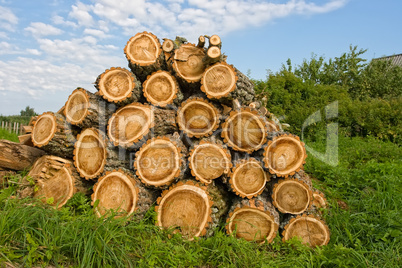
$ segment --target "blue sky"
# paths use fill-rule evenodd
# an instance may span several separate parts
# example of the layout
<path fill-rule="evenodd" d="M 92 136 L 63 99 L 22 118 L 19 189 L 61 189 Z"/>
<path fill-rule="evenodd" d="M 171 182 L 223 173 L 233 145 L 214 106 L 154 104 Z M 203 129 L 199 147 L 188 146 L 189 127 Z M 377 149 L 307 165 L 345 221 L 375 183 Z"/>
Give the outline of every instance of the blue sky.
<path fill-rule="evenodd" d="M 84 0 L 78 1 L 56 0 L 0 0 L 0 114 L 5 115 L 17 114 L 28 105 L 35 108 L 35 112 L 56 111 L 63 106 L 69 95 L 76 87 L 83 87 L 94 92 L 93 83 L 98 75 L 111 67 L 127 67 L 127 61 L 122 50 L 130 37 L 145 30 L 153 32 L 161 39 L 166 38 L 174 39 L 177 35 L 186 37 L 189 41 L 195 43 L 199 35 L 219 34 L 223 42 L 222 50 L 228 57 L 228 63 L 233 64 L 244 73 L 250 72 L 252 77 L 258 79 L 265 79 L 268 69 L 276 73 L 289 57 L 294 64 L 300 64 L 304 58 L 310 58 L 312 53 L 329 58 L 336 57 L 349 50 L 349 45 L 356 45 L 360 48 L 368 49 L 365 56 L 368 60 L 377 57 L 402 53 L 402 34 L 400 34 L 402 1 L 398 0 L 280 0 L 265 1 L 255 0 L 187 0 L 150 1 L 136 0 Z"/>

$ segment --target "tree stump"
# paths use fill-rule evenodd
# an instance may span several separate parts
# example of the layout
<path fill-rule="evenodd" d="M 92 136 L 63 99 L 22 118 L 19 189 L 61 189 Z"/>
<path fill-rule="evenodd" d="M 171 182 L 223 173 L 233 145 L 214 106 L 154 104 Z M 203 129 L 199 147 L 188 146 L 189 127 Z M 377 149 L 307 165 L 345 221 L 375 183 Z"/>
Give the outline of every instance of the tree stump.
<path fill-rule="evenodd" d="M 75 136 L 73 134 L 71 126 L 65 119 L 62 115 L 50 112 L 46 112 L 39 116 L 37 120 L 34 124 L 32 135 L 32 141 L 35 146 L 47 152 L 52 155 L 58 156 L 64 158 L 72 159 L 73 157 L 74 144 L 76 140 Z"/>
<path fill-rule="evenodd" d="M 279 214 L 269 201 L 267 196 L 261 195 L 251 199 L 241 199 L 239 198 L 234 201 L 226 221 L 226 230 L 228 234 L 234 234 L 238 238 L 242 238 L 248 241 L 254 241 L 260 243 L 265 243 L 263 242 L 271 243 L 276 236 L 279 228 Z"/>
<path fill-rule="evenodd" d="M 207 137 L 213 134 L 214 131 L 219 127 L 220 119 L 220 113 L 218 109 L 211 103 L 204 99 L 195 97 L 191 97 L 182 103 L 177 112 L 177 123 L 180 129 L 189 137 L 201 138 L 202 137 Z"/>
<path fill-rule="evenodd" d="M 124 148 L 136 147 L 137 148 L 147 139 L 150 134 L 157 136 L 161 136 L 174 133 L 177 130 L 175 118 L 175 110 L 164 110 L 153 107 L 149 105 L 138 103 L 133 103 L 119 109 L 109 120 L 108 127 L 108 136 L 111 142 L 116 146 L 120 146 Z"/>
<path fill-rule="evenodd" d="M 231 147 L 235 150 L 240 152 L 251 153 L 260 149 L 266 143 L 268 134 L 268 129 L 267 122 L 264 116 L 260 115 L 257 110 L 248 107 L 244 107 L 237 111 L 232 111 L 229 116 L 225 121 L 222 126 L 222 131 L 221 135 L 225 142 Z"/>
<path fill-rule="evenodd" d="M 266 184 L 270 179 L 270 176 L 265 171 L 261 162 L 254 158 L 250 158 L 248 159 L 243 159 L 237 162 L 233 168 L 229 176 L 230 177 L 229 182 L 230 187 L 235 194 L 243 198 L 247 198 L 250 199 L 257 196 L 261 194 L 265 188 Z"/>
<path fill-rule="evenodd" d="M 328 226 L 322 220 L 315 216 L 311 215 L 303 214 L 304 215 L 292 216 L 288 216 L 288 219 L 285 219 L 281 225 L 284 226 L 283 229 L 282 236 L 283 236 L 282 240 L 286 241 L 296 236 L 302 239 L 302 243 L 313 247 L 327 245 L 330 239 L 330 232 Z"/>
<path fill-rule="evenodd" d="M 190 152 L 189 160 L 188 160 L 191 173 L 196 179 L 205 184 L 210 184 L 213 180 L 230 173 L 230 168 L 232 167 L 230 151 L 227 148 L 222 142 L 216 141 L 212 139 L 203 139 L 195 145 Z"/>
<path fill-rule="evenodd" d="M 169 72 L 160 70 L 150 75 L 147 79 L 143 84 L 143 89 L 144 95 L 148 101 L 150 103 L 156 106 L 165 107 L 172 104 L 174 101 L 176 105 L 180 103 L 183 99 L 183 95 L 180 90 L 179 86 L 176 80 Z"/>
<path fill-rule="evenodd" d="M 37 160 L 27 176 L 34 178 L 35 182 L 35 187 L 38 191 L 34 191 L 34 197 L 40 199 L 43 203 L 47 203 L 57 208 L 59 208 L 66 204 L 69 199 L 77 192 L 81 192 L 85 194 L 89 194 L 89 189 L 90 185 L 81 180 L 79 175 L 73 166 L 73 163 L 69 160 L 54 156 L 46 155 Z"/>
<path fill-rule="evenodd" d="M 154 72 L 165 68 L 164 54 L 162 51 L 161 45 L 157 37 L 151 33 L 145 32 L 141 32 L 143 33 L 138 33 L 130 39 L 127 43 L 125 47 L 124 52 L 129 63 L 129 66 L 132 71 L 140 80 L 142 82 L 146 80 L 147 76 Z"/>
<path fill-rule="evenodd" d="M 143 217 L 150 207 L 156 200 L 156 192 L 145 188 L 140 184 L 136 178 L 121 170 L 106 171 L 106 174 L 98 179 L 98 181 L 94 186 L 92 197 L 92 205 L 97 205 L 95 208 L 96 212 L 99 217 L 110 216 L 113 212 L 117 213 L 116 217 L 131 215 L 135 212 L 138 216 Z"/>
<path fill-rule="evenodd" d="M 264 159 L 265 167 L 270 170 L 268 171 L 272 174 L 282 177 L 287 177 L 294 174 L 302 169 L 305 162 L 307 156 L 305 148 L 304 143 L 300 141 L 299 137 L 289 134 L 277 134 L 273 139 L 269 141 L 267 146 L 264 149 Z"/>
<path fill-rule="evenodd" d="M 160 188 L 165 188 L 175 181 L 182 179 L 185 173 L 187 164 L 185 158 L 187 154 L 187 149 L 181 141 L 178 132 L 174 135 L 170 135 L 161 137 L 156 137 L 149 140 L 144 144 L 136 154 L 134 165 L 136 172 L 136 174 L 145 185 Z"/>
<path fill-rule="evenodd" d="M 222 216 L 226 213 L 228 208 L 225 198 L 217 187 L 212 184 L 208 186 L 201 186 L 197 183 L 191 180 L 185 182 L 181 181 L 171 187 L 167 190 L 163 191 L 162 196 L 157 199 L 158 206 L 154 207 L 157 214 L 157 221 L 156 225 L 165 228 L 173 228 L 175 233 L 180 232 L 186 238 L 191 240 L 195 237 L 208 235 L 212 235 L 214 229 L 218 224 Z"/>
<path fill-rule="evenodd" d="M 112 67 L 97 77 L 95 85 L 100 95 L 107 101 L 111 103 L 115 103 L 119 106 L 123 106 L 133 102 L 139 102 L 142 96 L 141 84 L 133 73 L 128 70 L 124 68 L 117 67 Z"/>
<path fill-rule="evenodd" d="M 21 171 L 25 169 L 30 167 L 37 159 L 45 154 L 45 152 L 39 149 L 6 140 L 0 140 L 0 167 L 8 170 L 12 170 Z"/>
<path fill-rule="evenodd" d="M 187 83 L 188 84 L 199 82 L 206 67 L 205 62 L 204 64 L 203 58 L 205 57 L 205 53 L 204 49 L 188 43 L 189 44 L 183 44 L 177 49 L 175 51 L 173 64 L 173 68 L 178 78 Z"/>

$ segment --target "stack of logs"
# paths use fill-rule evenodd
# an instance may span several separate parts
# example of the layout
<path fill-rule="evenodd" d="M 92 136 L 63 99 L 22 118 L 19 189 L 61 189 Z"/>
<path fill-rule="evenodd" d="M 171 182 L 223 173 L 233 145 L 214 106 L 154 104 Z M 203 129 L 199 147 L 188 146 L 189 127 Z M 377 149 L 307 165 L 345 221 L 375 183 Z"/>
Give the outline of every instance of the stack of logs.
<path fill-rule="evenodd" d="M 226 56 L 221 53 L 221 40 L 219 36 L 200 36 L 197 45 L 189 43 L 184 38 L 166 39 L 161 44 L 157 37 L 147 31 L 137 34 L 130 39 L 124 49 L 130 70 L 117 67 L 110 68 L 96 78 L 95 86 L 98 91 L 94 94 L 82 88 L 74 90 L 61 110 L 55 113 L 47 112 L 32 120 L 21 142 L 34 146 L 36 160 L 28 175 L 34 179 L 36 185 L 30 194 L 58 208 L 62 206 L 77 192 L 91 194 L 96 213 L 100 216 L 110 215 L 111 211 L 118 216 L 132 214 L 142 217 L 154 204 L 157 217 L 156 224 L 164 228 L 171 228 L 189 239 L 201 236 L 211 236 L 217 227 L 225 225 L 227 233 L 252 241 L 271 242 L 281 228 L 283 241 L 299 235 L 306 244 L 313 246 L 326 245 L 329 241 L 329 229 L 320 217 L 320 210 L 327 205 L 324 196 L 313 188 L 309 176 L 302 170 L 307 156 L 304 145 L 297 136 L 284 132 L 280 123 L 256 99 L 252 82 L 236 68 L 226 63 Z M 11 151 L 18 147 L 3 141 L 0 147 L 14 146 Z M 0 158 L 4 160 L 4 151 Z"/>

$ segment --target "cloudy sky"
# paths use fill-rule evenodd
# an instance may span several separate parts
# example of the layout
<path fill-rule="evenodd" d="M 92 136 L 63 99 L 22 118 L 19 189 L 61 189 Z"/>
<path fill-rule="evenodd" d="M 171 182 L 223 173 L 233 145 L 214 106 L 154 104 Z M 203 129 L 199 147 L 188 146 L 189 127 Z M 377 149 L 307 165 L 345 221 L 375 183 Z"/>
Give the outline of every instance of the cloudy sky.
<path fill-rule="evenodd" d="M 5 115 L 17 114 L 28 105 L 35 108 L 35 112 L 56 111 L 63 106 L 69 95 L 76 87 L 83 87 L 94 92 L 93 83 L 98 75 L 111 67 L 126 67 L 127 63 L 123 50 L 130 37 L 145 30 L 150 31 L 161 39 L 182 36 L 194 43 L 199 35 L 219 34 L 223 42 L 222 50 L 228 57 L 228 63 L 233 64 L 244 73 L 250 73 L 252 78 L 265 79 L 268 69 L 276 72 L 289 57 L 295 65 L 301 63 L 304 58 L 310 58 L 312 53 L 329 58 L 339 56 L 348 50 L 350 44 L 369 50 L 365 55 L 367 59 L 383 56 L 402 53 L 402 35 L 400 34 L 402 1 L 396 0 L 272 0 L 268 1 L 254 0 L 169 0 L 165 1 L 123 0 L 84 0 L 78 1 L 56 0 L 0 0 L 0 114 Z"/>

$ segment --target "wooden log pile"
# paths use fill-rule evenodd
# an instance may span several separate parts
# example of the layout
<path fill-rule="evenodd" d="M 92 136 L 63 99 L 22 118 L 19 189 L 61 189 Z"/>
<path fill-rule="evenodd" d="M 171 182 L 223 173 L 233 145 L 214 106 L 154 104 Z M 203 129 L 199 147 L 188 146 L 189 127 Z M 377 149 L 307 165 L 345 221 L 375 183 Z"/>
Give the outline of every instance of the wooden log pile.
<path fill-rule="evenodd" d="M 219 36 L 200 36 L 197 45 L 189 43 L 184 38 L 166 39 L 161 43 L 152 33 L 140 32 L 127 41 L 124 51 L 130 69 L 111 67 L 97 77 L 95 83 L 96 93 L 80 88 L 73 91 L 61 111 L 44 113 L 33 120 L 23 142 L 28 145 L 27 136 L 37 149 L 18 152 L 24 159 L 31 157 L 25 167 L 35 162 L 29 174 L 37 184 L 33 195 L 47 202 L 51 199 L 55 207 L 62 207 L 75 192 L 90 194 L 97 213 L 102 217 L 114 211 L 119 216 L 130 214 L 143 215 L 154 205 L 157 216 L 156 224 L 162 228 L 170 228 L 189 239 L 200 236 L 210 236 L 220 226 L 225 226 L 228 234 L 251 241 L 271 243 L 280 229 L 284 241 L 299 235 L 304 243 L 314 246 L 326 245 L 329 240 L 329 230 L 319 213 L 321 208 L 326 206 L 325 198 L 312 187 L 311 178 L 302 170 L 307 154 L 303 144 L 297 136 L 284 132 L 280 124 L 255 97 L 253 84 L 248 77 L 226 62 L 227 57 L 221 53 L 222 43 Z M 0 155 L 0 164 L 14 158 L 8 144 L 2 141 L 0 145 L 5 148 Z"/>

